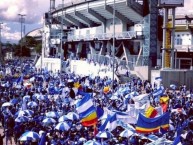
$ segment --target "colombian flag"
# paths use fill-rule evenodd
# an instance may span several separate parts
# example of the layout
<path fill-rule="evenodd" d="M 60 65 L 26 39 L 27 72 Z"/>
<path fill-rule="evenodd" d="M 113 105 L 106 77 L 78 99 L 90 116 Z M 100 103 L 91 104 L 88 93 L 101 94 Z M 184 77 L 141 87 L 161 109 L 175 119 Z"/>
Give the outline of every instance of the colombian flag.
<path fill-rule="evenodd" d="M 145 116 L 148 118 L 154 118 L 158 113 L 156 109 L 150 105 L 145 112 Z"/>
<path fill-rule="evenodd" d="M 141 114 L 139 114 L 139 115 L 136 126 L 136 132 L 146 134 L 150 133 L 154 133 L 158 132 L 160 128 L 165 129 L 163 130 L 168 130 L 169 128 L 169 114 L 168 112 L 158 117 L 154 118 L 147 118 Z"/>
<path fill-rule="evenodd" d="M 93 102 L 91 98 L 91 95 L 88 93 L 83 93 L 83 97 L 84 96 L 78 103 L 77 101 L 76 108 L 76 109 L 79 115 L 81 122 L 83 126 L 91 126 L 96 125 L 98 120 L 97 115 L 96 109 L 93 104 Z"/>

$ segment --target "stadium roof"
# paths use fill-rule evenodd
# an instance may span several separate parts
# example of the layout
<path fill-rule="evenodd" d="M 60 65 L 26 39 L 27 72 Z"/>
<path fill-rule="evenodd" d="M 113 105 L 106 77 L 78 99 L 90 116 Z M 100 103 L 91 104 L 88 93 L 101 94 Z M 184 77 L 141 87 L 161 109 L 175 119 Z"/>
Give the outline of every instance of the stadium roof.
<path fill-rule="evenodd" d="M 91 27 L 100 25 L 108 20 L 113 18 L 114 0 L 77 0 L 67 4 L 67 1 L 64 6 L 60 5 L 53 11 L 52 12 L 53 17 L 57 20 L 55 21 L 59 23 L 63 17 L 63 23 L 67 26 L 77 26 L 80 28 Z M 139 3 L 135 2 L 130 3 L 128 0 L 121 0 L 117 1 L 117 0 L 115 2 L 115 17 L 122 21 L 123 22 L 130 25 L 133 25 L 133 23 L 138 23 L 142 21 L 143 19 L 143 5 Z"/>

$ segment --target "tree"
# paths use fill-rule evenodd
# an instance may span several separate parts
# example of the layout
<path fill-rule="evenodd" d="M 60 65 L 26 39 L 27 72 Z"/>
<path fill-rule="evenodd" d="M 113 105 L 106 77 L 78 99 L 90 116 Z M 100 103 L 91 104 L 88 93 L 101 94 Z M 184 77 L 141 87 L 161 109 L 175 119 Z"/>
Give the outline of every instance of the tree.
<path fill-rule="evenodd" d="M 21 49 L 21 48 L 19 44 L 13 44 L 12 46 L 14 55 L 16 56 L 20 56 L 20 52 L 22 51 L 20 51 Z"/>
<path fill-rule="evenodd" d="M 13 48 L 11 43 L 8 41 L 7 41 L 5 45 L 6 47 L 6 51 L 11 52 L 12 52 L 12 48 Z"/>
<path fill-rule="evenodd" d="M 34 37 L 30 36 L 25 36 L 27 37 L 22 38 L 22 45 L 24 45 L 30 48 L 31 47 L 35 47 L 37 44 L 37 42 Z M 21 45 L 21 40 L 20 43 Z"/>
<path fill-rule="evenodd" d="M 35 49 L 36 53 L 41 54 L 42 52 L 42 43 L 41 42 L 37 44 L 34 49 Z"/>
<path fill-rule="evenodd" d="M 29 47 L 25 46 L 23 46 L 22 49 L 22 56 L 30 57 L 31 55 L 31 51 Z"/>
<path fill-rule="evenodd" d="M 22 53 L 20 55 L 22 54 L 22 56 L 27 56 L 27 57 L 31 56 L 31 48 L 35 48 L 36 47 L 38 43 L 34 37 L 30 36 L 27 36 L 23 37 L 20 41 L 19 39 L 20 50 L 21 48 L 21 43 L 22 41 Z M 18 49 L 16 52 L 17 56 L 18 55 Z M 20 53 L 21 51 L 21 50 L 19 51 Z"/>

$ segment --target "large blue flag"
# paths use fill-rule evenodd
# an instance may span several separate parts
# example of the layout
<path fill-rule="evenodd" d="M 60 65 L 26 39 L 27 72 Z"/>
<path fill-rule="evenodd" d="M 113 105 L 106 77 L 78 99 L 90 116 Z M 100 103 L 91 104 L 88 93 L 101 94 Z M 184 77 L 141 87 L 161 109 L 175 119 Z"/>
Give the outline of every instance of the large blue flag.
<path fill-rule="evenodd" d="M 154 118 L 147 118 L 140 113 L 137 121 L 136 127 L 136 131 L 139 133 L 143 133 L 148 134 L 146 133 L 151 133 L 155 132 L 154 133 L 159 131 L 160 127 L 165 130 L 168 130 L 169 128 L 169 112 L 166 113 L 158 117 Z"/>

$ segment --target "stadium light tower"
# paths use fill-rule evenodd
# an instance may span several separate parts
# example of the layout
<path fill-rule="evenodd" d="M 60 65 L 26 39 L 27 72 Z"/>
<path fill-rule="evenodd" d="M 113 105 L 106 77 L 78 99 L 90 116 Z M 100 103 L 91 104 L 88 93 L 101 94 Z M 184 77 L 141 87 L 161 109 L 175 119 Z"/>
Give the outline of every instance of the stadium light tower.
<path fill-rule="evenodd" d="M 20 18 L 19 19 L 21 26 L 21 36 L 20 45 L 21 49 L 20 52 L 21 50 L 20 55 L 22 58 L 22 41 L 23 43 L 22 39 L 22 35 L 23 31 L 22 32 L 23 26 L 24 25 L 22 25 L 25 20 L 25 18 L 23 18 L 27 15 L 23 14 L 18 14 L 18 15 Z"/>
<path fill-rule="evenodd" d="M 55 9 L 55 0 L 50 0 L 50 11 L 51 11 Z"/>

